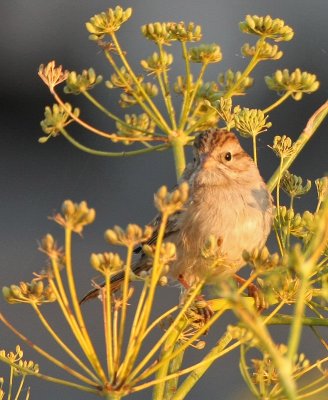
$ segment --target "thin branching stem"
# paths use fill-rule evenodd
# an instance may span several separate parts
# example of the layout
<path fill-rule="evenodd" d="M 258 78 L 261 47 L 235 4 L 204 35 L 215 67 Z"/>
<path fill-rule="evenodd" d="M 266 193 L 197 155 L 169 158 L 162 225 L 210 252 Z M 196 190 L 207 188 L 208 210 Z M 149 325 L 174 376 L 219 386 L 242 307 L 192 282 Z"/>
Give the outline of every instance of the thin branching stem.
<path fill-rule="evenodd" d="M 165 66 L 162 72 L 164 83 L 164 87 L 163 96 L 166 106 L 171 122 L 173 130 L 176 131 L 177 127 L 176 120 L 175 109 L 172 102 L 172 98 L 170 88 L 167 69 L 166 70 Z M 164 66 L 164 57 L 163 46 L 162 44 L 158 42 L 157 44 L 159 48 L 159 52 L 162 66 Z"/>
<path fill-rule="evenodd" d="M 23 375 L 20 381 L 20 383 L 18 389 L 16 393 L 15 399 L 13 400 L 18 400 L 20 395 L 25 381 L 26 375 Z"/>
<path fill-rule="evenodd" d="M 51 356 L 48 352 L 44 350 L 39 346 L 35 344 L 14 327 L 10 323 L 4 316 L 3 314 L 0 314 L 0 320 L 17 336 L 25 343 L 30 346 L 30 347 L 48 360 L 55 365 L 62 369 L 69 374 L 80 380 L 89 384 L 93 386 L 99 386 L 99 382 L 94 382 L 90 380 L 83 375 L 68 366 L 53 356 Z M 5 362 L 5 358 L 1 357 L 1 361 Z M 27 371 L 31 372 L 30 370 Z M 16 369 L 16 364 L 15 367 Z"/>
<path fill-rule="evenodd" d="M 275 102 L 263 110 L 263 113 L 266 114 L 270 112 L 274 109 L 280 105 L 287 99 L 292 95 L 292 91 L 287 91 Z"/>
<path fill-rule="evenodd" d="M 127 60 L 125 54 L 122 50 L 116 36 L 115 32 L 111 32 L 111 36 L 114 44 L 123 64 L 131 77 L 134 83 L 142 95 L 149 105 L 155 117 L 159 122 L 160 126 L 164 132 L 169 132 L 170 128 L 160 112 L 154 103 L 145 91 L 143 87 L 138 79 L 135 74 Z"/>
<path fill-rule="evenodd" d="M 62 128 L 60 131 L 65 138 L 74 146 L 80 150 L 89 154 L 94 155 L 108 157 L 125 157 L 139 155 L 156 151 L 162 151 L 168 149 L 170 146 L 166 144 L 154 146 L 150 148 L 136 150 L 125 152 L 127 151 L 119 152 L 109 152 L 92 149 L 88 147 L 83 145 L 77 141 L 68 133 L 66 129 Z"/>
<path fill-rule="evenodd" d="M 71 244 L 72 235 L 72 231 L 70 227 L 65 227 L 65 258 L 66 272 L 69 289 L 74 310 L 80 330 L 85 340 L 86 344 L 89 349 L 89 354 L 94 366 L 102 380 L 106 382 L 106 376 L 104 371 L 101 365 L 97 355 L 85 324 L 83 316 L 81 310 L 78 297 L 77 295 L 75 281 L 73 271 Z"/>
<path fill-rule="evenodd" d="M 186 42 L 182 41 L 181 44 L 183 57 L 185 61 L 185 70 L 186 88 L 184 92 L 183 101 L 180 116 L 179 127 L 183 126 L 183 121 L 187 113 L 186 108 L 187 104 L 189 103 L 189 99 L 192 93 L 192 77 L 190 68 L 190 64 L 187 47 Z"/>
<path fill-rule="evenodd" d="M 60 104 L 63 108 L 68 114 L 71 118 L 73 120 L 87 130 L 98 135 L 114 141 L 124 141 L 128 140 L 132 142 L 149 141 L 156 141 L 167 142 L 167 138 L 163 136 L 153 136 L 148 138 L 146 137 L 141 138 L 129 137 L 121 137 L 115 133 L 109 133 L 96 128 L 89 124 L 84 121 L 73 113 L 71 109 L 68 108 L 54 89 L 52 89 L 51 92 L 58 104 Z"/>
<path fill-rule="evenodd" d="M 82 362 L 62 340 L 53 329 L 50 325 L 47 320 L 42 313 L 39 307 L 33 302 L 31 304 L 41 322 L 45 328 L 53 338 L 60 347 L 79 365 L 94 381 L 97 381 L 98 379 L 94 373 Z M 85 382 L 87 383 L 92 384 L 92 381 L 88 381 L 90 382 Z"/>

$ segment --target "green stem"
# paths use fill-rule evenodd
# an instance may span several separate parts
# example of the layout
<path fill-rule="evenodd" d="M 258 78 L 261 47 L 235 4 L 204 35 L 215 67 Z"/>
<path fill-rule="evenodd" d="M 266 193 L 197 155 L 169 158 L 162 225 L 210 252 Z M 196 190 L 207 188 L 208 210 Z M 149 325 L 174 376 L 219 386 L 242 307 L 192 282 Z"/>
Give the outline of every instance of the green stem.
<path fill-rule="evenodd" d="M 267 107 L 267 108 L 263 110 L 263 113 L 268 113 L 281 104 L 289 97 L 290 97 L 292 93 L 291 91 L 288 91 L 275 102 L 271 105 Z"/>
<path fill-rule="evenodd" d="M 175 165 L 177 180 L 180 178 L 184 170 L 185 170 L 186 164 L 185 154 L 184 147 L 186 143 L 184 139 L 181 138 L 181 136 L 176 136 L 178 137 L 173 138 L 171 142 L 171 144 L 173 151 Z"/>
<path fill-rule="evenodd" d="M 225 333 L 223 337 L 219 340 L 215 347 L 204 357 L 203 361 L 209 360 L 208 362 L 203 364 L 193 371 L 183 382 L 172 397 L 172 400 L 183 400 L 190 391 L 205 373 L 217 358 L 216 356 L 220 354 L 228 345 L 232 341 L 232 337 L 229 333 Z"/>
<path fill-rule="evenodd" d="M 185 105 L 184 111 L 179 125 L 179 129 L 182 130 L 184 129 L 185 125 L 187 122 L 188 116 L 193 105 L 194 100 L 196 96 L 203 77 L 205 72 L 208 65 L 208 63 L 203 63 L 199 75 L 193 89 L 191 94 L 187 99 Z"/>
<path fill-rule="evenodd" d="M 176 392 L 178 385 L 179 380 L 179 376 L 177 376 L 166 382 L 165 388 L 164 399 L 166 400 L 170 400 L 172 399 L 172 395 Z M 181 368 L 183 362 L 185 351 L 182 351 L 170 362 L 169 367 L 168 374 L 170 375 L 175 373 L 179 371 Z M 179 341 L 175 345 L 173 350 L 176 351 L 180 345 Z"/>
<path fill-rule="evenodd" d="M 257 150 L 256 135 L 254 135 L 252 136 L 253 146 L 253 154 L 254 162 L 257 166 Z"/>
<path fill-rule="evenodd" d="M 126 151 L 120 152 L 109 152 L 92 149 L 83 145 L 78 142 L 71 136 L 68 133 L 63 127 L 60 131 L 61 131 L 62 135 L 74 146 L 80 150 L 89 154 L 100 156 L 109 157 L 125 157 L 138 155 L 148 153 L 154 151 L 160 151 L 169 148 L 168 144 L 159 145 L 149 148 L 131 151 L 125 152 Z"/>
<path fill-rule="evenodd" d="M 164 84 L 164 88 L 163 86 L 164 92 L 162 89 L 164 101 L 171 121 L 172 127 L 176 132 L 176 128 L 177 130 L 176 119 L 175 110 L 173 106 L 168 76 L 167 69 L 166 71 L 165 66 L 162 75 L 163 73 Z M 163 46 L 161 43 L 157 43 L 159 48 L 161 62 L 164 67 L 163 50 Z"/>
<path fill-rule="evenodd" d="M 23 375 L 18 388 L 16 395 L 14 400 L 18 400 L 20 395 L 25 381 L 26 375 Z"/>
<path fill-rule="evenodd" d="M 223 98 L 228 98 L 232 96 L 234 92 L 239 86 L 242 81 L 249 75 L 256 66 L 260 60 L 259 61 L 258 56 L 261 50 L 262 45 L 265 41 L 265 37 L 261 37 L 258 42 L 259 44 L 256 51 L 245 70 L 243 72 L 240 77 L 230 89 L 224 94 Z"/>
<path fill-rule="evenodd" d="M 164 132 L 169 132 L 170 128 L 160 112 L 154 103 L 145 91 L 139 80 L 137 78 L 134 72 L 130 66 L 126 58 L 124 53 L 121 48 L 116 36 L 115 32 L 111 32 L 111 37 L 118 53 L 125 67 L 132 79 L 134 83 L 142 95 L 149 105 L 152 111 L 156 115 L 155 119 L 157 119 Z M 133 95 L 133 90 L 132 93 Z"/>
<path fill-rule="evenodd" d="M 192 78 L 191 74 L 190 65 L 187 48 L 186 43 L 187 42 L 182 41 L 181 43 L 183 55 L 183 57 L 185 61 L 186 89 L 184 92 L 183 102 L 181 110 L 179 125 L 180 126 L 182 126 L 182 121 L 186 112 L 185 109 L 186 109 L 186 105 L 189 101 L 191 94 Z"/>
<path fill-rule="evenodd" d="M 49 333 L 60 347 L 79 365 L 94 381 L 90 381 L 88 378 L 82 379 L 82 375 L 81 374 L 80 379 L 85 381 L 87 383 L 92 385 L 96 381 L 100 382 L 101 383 L 98 379 L 93 373 L 72 351 L 61 339 L 56 333 L 50 325 L 40 310 L 40 309 L 35 303 L 31 303 L 32 306 L 44 327 Z"/>
<path fill-rule="evenodd" d="M 289 157 L 284 161 L 282 168 L 278 167 L 270 179 L 267 184 L 269 191 L 273 191 L 277 184 L 279 179 L 280 174 L 285 172 L 290 166 L 319 127 L 328 114 L 328 101 L 326 101 L 311 117 L 296 143 L 297 145 L 297 150 Z"/>
<path fill-rule="evenodd" d="M 150 132 L 145 129 L 139 128 L 137 128 L 118 117 L 114 114 L 112 113 L 100 103 L 87 91 L 82 91 L 82 94 L 96 107 L 106 115 L 110 118 L 129 129 L 136 130 L 136 129 L 141 132 L 147 134 Z"/>

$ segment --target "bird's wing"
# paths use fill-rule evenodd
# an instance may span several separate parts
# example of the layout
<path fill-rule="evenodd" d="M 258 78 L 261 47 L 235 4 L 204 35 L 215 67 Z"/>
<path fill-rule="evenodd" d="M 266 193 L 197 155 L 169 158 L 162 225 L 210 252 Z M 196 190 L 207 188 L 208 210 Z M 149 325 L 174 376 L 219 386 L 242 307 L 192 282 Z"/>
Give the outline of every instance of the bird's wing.
<path fill-rule="evenodd" d="M 179 229 L 178 224 L 179 218 L 178 216 L 184 211 L 180 210 L 182 211 L 178 211 L 170 216 L 167 223 L 165 230 L 164 239 L 168 237 L 173 233 L 177 232 Z M 160 214 L 159 214 L 155 216 L 155 217 L 148 225 L 152 227 L 153 228 L 153 232 L 151 237 L 150 238 L 146 243 L 146 244 L 151 245 L 155 243 L 156 243 L 158 237 L 159 229 L 162 219 Z M 139 253 L 142 251 L 142 247 L 143 246 L 139 245 L 135 247 L 134 251 L 135 253 Z"/>

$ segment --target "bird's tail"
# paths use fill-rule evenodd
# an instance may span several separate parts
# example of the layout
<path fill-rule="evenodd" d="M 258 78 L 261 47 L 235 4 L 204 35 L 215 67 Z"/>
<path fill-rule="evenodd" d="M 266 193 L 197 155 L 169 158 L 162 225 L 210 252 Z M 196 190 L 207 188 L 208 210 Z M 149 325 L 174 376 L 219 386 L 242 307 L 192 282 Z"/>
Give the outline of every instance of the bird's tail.
<path fill-rule="evenodd" d="M 79 302 L 80 305 L 92 299 L 97 298 L 100 294 L 101 288 L 105 286 L 105 282 L 103 282 L 97 287 L 96 287 L 88 292 Z M 111 278 L 111 292 L 113 293 L 117 291 L 120 287 L 123 282 L 125 274 L 123 270 L 115 275 Z"/>
<path fill-rule="evenodd" d="M 114 275 L 111 279 L 111 292 L 113 293 L 120 289 L 121 286 L 124 280 L 125 275 L 125 271 L 120 271 L 120 272 Z M 96 298 L 100 295 L 101 288 L 105 286 L 105 281 L 98 286 L 91 290 L 81 299 L 79 303 L 80 305 L 89 300 Z M 141 271 L 146 271 L 150 269 L 152 265 L 148 263 L 147 264 L 146 258 L 142 257 L 141 260 L 132 267 L 132 270 L 135 275 L 139 275 Z"/>

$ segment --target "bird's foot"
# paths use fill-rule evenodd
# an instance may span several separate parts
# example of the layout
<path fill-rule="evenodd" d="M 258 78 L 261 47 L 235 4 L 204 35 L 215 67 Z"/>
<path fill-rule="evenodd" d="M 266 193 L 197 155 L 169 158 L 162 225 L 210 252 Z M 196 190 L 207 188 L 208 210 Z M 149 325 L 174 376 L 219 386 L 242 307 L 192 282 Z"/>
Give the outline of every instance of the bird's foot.
<path fill-rule="evenodd" d="M 253 298 L 254 300 L 255 306 L 258 311 L 261 312 L 265 310 L 270 306 L 264 296 L 263 292 L 253 283 L 249 283 L 247 287 L 248 295 L 248 296 Z M 234 278 L 238 284 L 242 285 L 245 284 L 246 280 L 238 275 L 236 274 L 235 273 Z"/>

